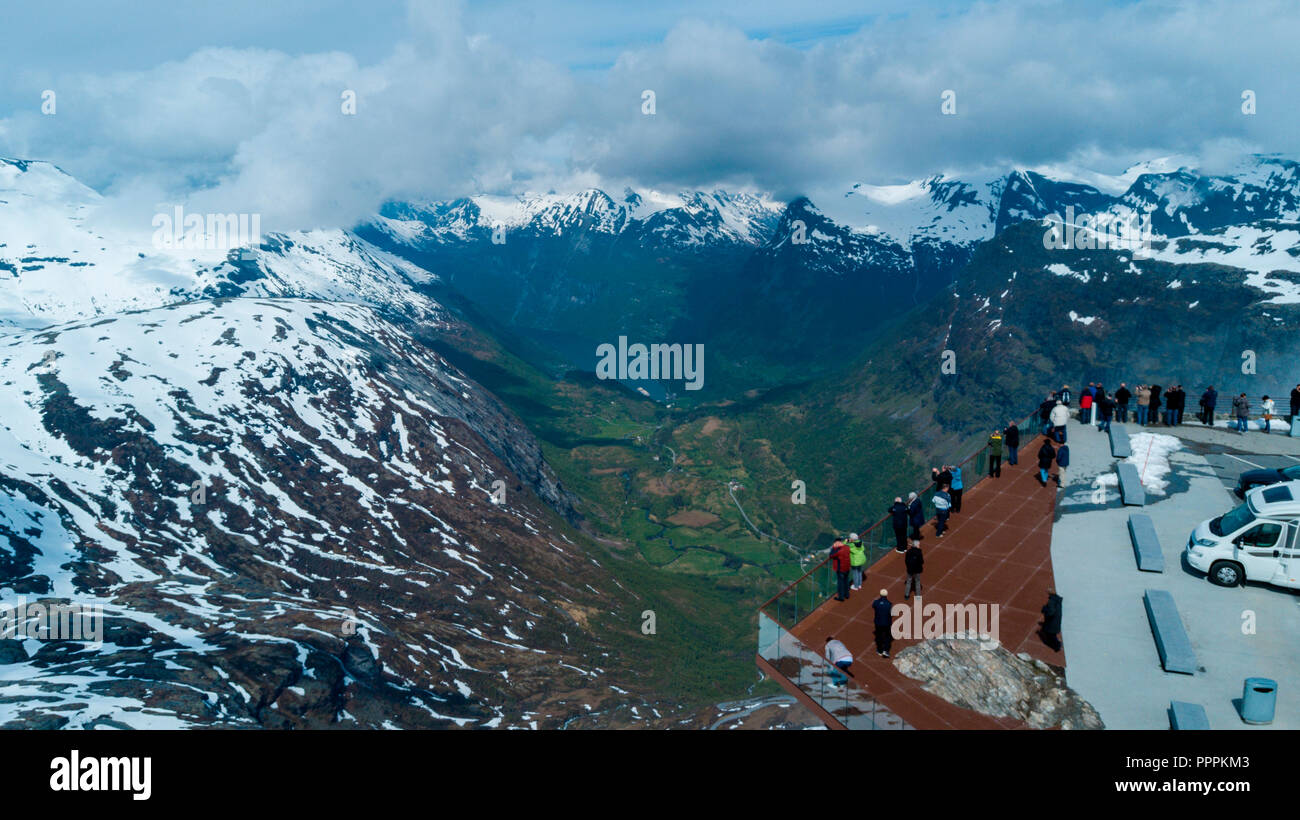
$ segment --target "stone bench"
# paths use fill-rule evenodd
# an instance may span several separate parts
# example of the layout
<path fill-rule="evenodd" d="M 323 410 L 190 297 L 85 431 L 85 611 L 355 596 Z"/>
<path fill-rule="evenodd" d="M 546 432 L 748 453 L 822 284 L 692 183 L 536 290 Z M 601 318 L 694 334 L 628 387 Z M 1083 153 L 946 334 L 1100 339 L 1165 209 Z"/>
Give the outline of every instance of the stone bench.
<path fill-rule="evenodd" d="M 1129 458 L 1132 454 L 1130 440 L 1126 429 L 1120 424 L 1112 424 L 1109 430 L 1109 437 L 1112 456 L 1116 458 Z"/>
<path fill-rule="evenodd" d="M 1139 571 L 1163 572 L 1164 562 L 1162 550 L 1151 517 L 1142 513 L 1133 513 L 1129 515 L 1128 526 Z"/>
<path fill-rule="evenodd" d="M 1123 505 L 1145 506 L 1145 492 L 1136 468 L 1131 462 L 1120 462 L 1116 466 L 1118 477 L 1120 495 Z"/>
<path fill-rule="evenodd" d="M 1197 669 L 1196 656 L 1182 622 L 1171 594 L 1167 591 L 1147 589 L 1144 594 L 1144 601 L 1155 642 L 1165 671 L 1192 675 Z"/>
<path fill-rule="evenodd" d="M 1210 726 L 1203 706 L 1199 704 L 1179 701 L 1171 701 L 1169 711 L 1171 730 L 1209 730 Z"/>

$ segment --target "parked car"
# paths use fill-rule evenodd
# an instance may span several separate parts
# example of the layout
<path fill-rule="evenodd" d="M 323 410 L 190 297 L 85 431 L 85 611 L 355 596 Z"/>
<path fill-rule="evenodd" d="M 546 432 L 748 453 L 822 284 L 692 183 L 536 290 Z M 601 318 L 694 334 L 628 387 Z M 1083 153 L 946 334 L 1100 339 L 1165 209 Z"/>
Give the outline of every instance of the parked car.
<path fill-rule="evenodd" d="M 1207 574 L 1208 579 L 1216 585 L 1231 587 L 1250 580 L 1291 588 L 1300 588 L 1300 480 L 1253 488 L 1246 493 L 1244 503 L 1227 513 L 1202 522 L 1192 531 L 1185 548 L 1185 557 L 1190 566 Z"/>
<path fill-rule="evenodd" d="M 1300 480 L 1300 464 L 1278 469 L 1273 468 L 1250 470 L 1242 473 L 1234 491 L 1239 498 L 1244 498 L 1246 493 L 1252 488 L 1288 481 Z"/>

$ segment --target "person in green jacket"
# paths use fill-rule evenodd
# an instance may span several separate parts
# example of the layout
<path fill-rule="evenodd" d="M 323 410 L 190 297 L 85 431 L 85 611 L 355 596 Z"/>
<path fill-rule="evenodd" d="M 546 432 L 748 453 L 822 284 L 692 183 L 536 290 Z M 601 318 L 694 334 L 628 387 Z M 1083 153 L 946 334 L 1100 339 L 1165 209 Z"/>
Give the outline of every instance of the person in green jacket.
<path fill-rule="evenodd" d="M 1003 438 L 1000 431 L 994 430 L 988 439 L 989 453 L 989 477 L 1000 477 L 1001 473 L 1001 465 L 1003 450 Z"/>
<path fill-rule="evenodd" d="M 850 561 L 851 582 L 853 590 L 860 590 L 863 584 L 866 561 L 866 550 L 857 533 L 851 533 L 844 543 L 849 547 Z"/>

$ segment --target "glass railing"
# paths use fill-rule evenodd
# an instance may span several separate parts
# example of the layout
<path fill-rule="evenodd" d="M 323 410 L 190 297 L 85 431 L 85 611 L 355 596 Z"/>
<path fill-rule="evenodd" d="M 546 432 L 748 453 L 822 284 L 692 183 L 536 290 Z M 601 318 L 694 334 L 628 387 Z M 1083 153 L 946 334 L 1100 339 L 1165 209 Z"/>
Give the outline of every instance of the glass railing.
<path fill-rule="evenodd" d="M 1250 401 L 1249 419 L 1254 430 L 1262 418 L 1262 397 L 1268 395 L 1274 400 L 1273 421 L 1290 422 L 1290 392 L 1292 388 L 1288 386 L 1275 392 L 1253 389 L 1246 395 Z M 1201 424 L 1202 408 L 1199 403 L 1203 388 L 1186 392 L 1181 424 Z M 1214 417 L 1215 422 L 1235 422 L 1235 413 L 1232 408 L 1232 400 L 1240 392 L 1218 391 Z M 1137 400 L 1135 388 L 1129 388 L 1133 393 L 1127 405 L 1127 423 L 1137 423 Z M 1072 391 L 1071 408 L 1072 414 L 1077 418 L 1080 395 L 1079 391 Z M 1167 406 L 1165 399 L 1166 393 L 1162 391 L 1160 402 L 1161 419 L 1151 421 L 1150 426 L 1154 426 L 1163 421 L 1163 413 Z M 1113 399 L 1114 393 L 1112 389 L 1110 394 Z"/>
<path fill-rule="evenodd" d="M 763 605 L 762 610 L 786 628 L 791 628 L 836 593 L 836 578 L 827 555 L 821 561 Z M 895 548 L 895 537 L 887 515 L 863 528 L 860 536 L 867 553 L 867 567 L 871 566 Z M 956 466 L 961 467 L 964 491 L 971 488 L 987 477 L 989 455 L 987 443 Z M 1042 433 L 1043 426 L 1036 411 L 1018 422 L 1021 433 L 1021 450 L 1036 436 Z M 939 488 L 931 483 L 918 492 L 927 522 L 934 519 L 933 497 Z"/>
<path fill-rule="evenodd" d="M 806 646 L 777 622 L 759 612 L 759 654 L 784 678 L 795 686 L 836 721 L 850 729 L 864 730 L 912 728 L 870 695 L 865 688 L 857 685 L 849 675 L 832 665 L 821 655 Z"/>
<path fill-rule="evenodd" d="M 819 652 L 803 644 L 791 631 L 805 618 L 832 597 L 836 591 L 836 578 L 829 557 L 825 558 L 765 603 L 759 611 L 759 654 L 783 677 L 848 728 L 908 728 L 901 719 L 886 710 L 852 680 L 842 686 L 833 686 L 840 673 Z M 887 515 L 861 530 L 861 539 L 867 551 L 867 567 L 871 566 L 895 548 L 895 537 Z M 963 490 L 970 489 L 988 476 L 989 450 L 987 443 L 957 465 L 962 470 Z M 1021 433 L 1021 453 L 1043 431 L 1043 425 L 1036 410 L 1018 423 Z M 934 518 L 933 496 L 938 489 L 932 482 L 918 492 L 928 522 Z"/>

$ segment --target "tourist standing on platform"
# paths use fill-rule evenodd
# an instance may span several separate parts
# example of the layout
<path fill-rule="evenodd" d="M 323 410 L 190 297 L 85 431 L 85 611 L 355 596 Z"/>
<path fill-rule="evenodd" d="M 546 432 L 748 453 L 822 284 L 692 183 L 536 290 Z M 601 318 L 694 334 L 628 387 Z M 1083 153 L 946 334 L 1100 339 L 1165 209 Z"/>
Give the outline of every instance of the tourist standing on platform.
<path fill-rule="evenodd" d="M 947 470 L 951 478 L 949 494 L 952 501 L 952 512 L 955 514 L 961 512 L 961 506 L 963 490 L 962 476 L 961 467 L 950 465 Z"/>
<path fill-rule="evenodd" d="M 1061 401 L 1068 407 L 1070 404 L 1072 398 L 1072 394 L 1068 385 L 1064 385 L 1059 392 L 1057 398 Z"/>
<path fill-rule="evenodd" d="M 1139 426 L 1146 426 L 1149 412 L 1150 388 L 1145 385 L 1139 385 L 1137 389 L 1136 422 Z"/>
<path fill-rule="evenodd" d="M 853 663 L 853 657 L 844 643 L 829 635 L 825 640 L 825 657 L 834 666 L 831 672 L 833 685 L 837 687 L 842 686 L 847 683 L 848 678 L 846 674 Z"/>
<path fill-rule="evenodd" d="M 1058 400 L 1049 395 L 1039 406 L 1039 413 L 1040 423 L 1042 427 L 1041 432 L 1044 435 L 1050 435 L 1051 431 L 1051 423 L 1050 418 L 1051 412 Z"/>
<path fill-rule="evenodd" d="M 1262 399 L 1263 425 L 1263 430 L 1266 434 L 1271 432 L 1271 420 L 1275 406 L 1275 402 L 1268 395 L 1264 395 Z"/>
<path fill-rule="evenodd" d="M 850 594 L 850 583 L 851 557 L 848 549 L 842 539 L 837 538 L 833 543 L 830 554 L 833 569 L 836 575 L 837 587 L 836 601 L 843 601 L 848 599 Z"/>
<path fill-rule="evenodd" d="M 912 593 L 920 597 L 922 593 L 921 576 L 923 569 L 923 554 L 918 540 L 912 540 L 904 559 L 907 576 L 904 600 L 908 600 Z"/>
<path fill-rule="evenodd" d="M 912 528 L 912 538 L 921 538 L 921 529 L 925 522 L 925 518 L 922 500 L 918 496 L 915 492 L 909 493 L 908 502 L 909 522 Z"/>
<path fill-rule="evenodd" d="M 1063 443 L 1056 451 L 1055 458 L 1058 466 L 1057 479 L 1057 483 L 1059 487 L 1065 487 L 1067 482 L 1067 469 L 1069 465 L 1069 451 L 1068 444 Z"/>
<path fill-rule="evenodd" d="M 937 538 L 942 538 L 951 509 L 951 498 L 949 494 L 947 485 L 940 485 L 939 489 L 934 495 L 932 500 L 936 513 L 936 521 L 935 526 Z"/>
<path fill-rule="evenodd" d="M 1202 409 L 1202 422 L 1207 426 L 1213 426 L 1214 422 L 1214 415 L 1218 397 L 1217 392 L 1213 386 L 1209 386 L 1202 396 L 1200 402 Z"/>
<path fill-rule="evenodd" d="M 1236 419 L 1236 428 L 1238 432 L 1243 434 L 1247 431 L 1250 407 L 1246 392 L 1242 392 L 1239 396 L 1234 398 L 1232 406 Z"/>
<path fill-rule="evenodd" d="M 1084 391 L 1080 398 L 1080 415 L 1079 419 L 1081 424 L 1090 424 L 1091 412 L 1093 406 L 1094 396 L 1093 391 L 1094 385 L 1090 382 L 1089 385 Z"/>
<path fill-rule="evenodd" d="M 1069 418 L 1069 409 L 1063 403 L 1058 402 L 1051 412 L 1050 419 L 1052 426 L 1052 436 L 1057 443 L 1066 441 L 1067 433 L 1066 428 Z M 1085 398 L 1090 398 L 1085 395 Z"/>
<path fill-rule="evenodd" d="M 1108 432 L 1110 429 L 1115 406 L 1114 400 L 1105 394 L 1104 389 L 1097 400 L 1097 412 L 1099 421 L 1098 428 L 1098 432 Z"/>
<path fill-rule="evenodd" d="M 1155 425 L 1159 423 L 1161 418 L 1161 386 L 1157 385 L 1152 385 L 1150 394 L 1148 420 L 1151 425 Z"/>
<path fill-rule="evenodd" d="M 887 596 L 887 590 L 881 589 L 879 598 L 872 602 L 875 641 L 878 654 L 882 657 L 888 658 L 892 639 L 891 629 L 892 625 L 892 605 Z"/>
<path fill-rule="evenodd" d="M 850 560 L 851 590 L 860 590 L 864 580 L 866 560 L 866 550 L 857 533 L 851 533 L 846 544 L 849 550 Z"/>
<path fill-rule="evenodd" d="M 945 464 L 944 466 L 932 468 L 932 481 L 936 487 L 946 485 L 950 486 L 952 481 L 952 475 L 948 468 Z"/>
<path fill-rule="evenodd" d="M 989 477 L 1000 477 L 1001 473 L 1001 464 L 1004 440 L 1000 431 L 993 430 L 988 440 L 989 454 L 989 469 L 988 473 Z"/>
<path fill-rule="evenodd" d="M 1060 651 L 1062 645 L 1061 636 L 1063 613 L 1063 600 L 1053 588 L 1048 588 L 1048 602 L 1040 609 L 1044 617 L 1040 633 L 1046 645 L 1054 651 Z"/>
<path fill-rule="evenodd" d="M 1122 382 L 1120 388 L 1116 391 L 1115 398 L 1115 419 L 1121 423 L 1126 423 L 1128 419 L 1128 409 L 1132 394 L 1127 388 L 1126 383 Z"/>
<path fill-rule="evenodd" d="M 1056 453 L 1049 439 L 1044 441 L 1038 452 L 1038 464 L 1040 475 L 1040 484 L 1045 487 L 1048 485 L 1049 471 L 1055 459 Z"/>
<path fill-rule="evenodd" d="M 1004 432 L 1004 439 L 1007 450 L 1007 465 L 1014 466 L 1018 464 L 1018 450 L 1020 443 L 1020 431 L 1015 421 L 1010 421 L 1007 426 Z"/>
<path fill-rule="evenodd" d="M 1300 415 L 1300 383 L 1290 392 L 1290 416 L 1289 423 L 1294 425 L 1296 421 L 1296 417 Z"/>
<path fill-rule="evenodd" d="M 903 502 L 901 497 L 896 497 L 893 504 L 887 511 L 890 516 L 895 538 L 895 550 L 900 553 L 905 551 L 910 513 L 908 505 Z"/>
<path fill-rule="evenodd" d="M 1185 409 L 1186 397 L 1186 393 L 1181 384 L 1177 384 L 1176 387 L 1177 400 L 1174 406 L 1173 425 L 1177 426 L 1181 425 L 1182 419 Z"/>

